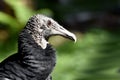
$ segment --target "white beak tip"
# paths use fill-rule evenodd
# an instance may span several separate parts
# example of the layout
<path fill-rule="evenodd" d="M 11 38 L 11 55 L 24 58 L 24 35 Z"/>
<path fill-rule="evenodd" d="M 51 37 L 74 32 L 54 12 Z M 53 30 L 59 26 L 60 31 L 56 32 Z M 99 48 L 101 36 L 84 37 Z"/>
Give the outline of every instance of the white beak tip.
<path fill-rule="evenodd" d="M 74 41 L 75 44 L 77 40 L 77 39 L 76 35 L 72 33 L 69 33 L 68 38 Z"/>
<path fill-rule="evenodd" d="M 73 37 L 72 35 L 74 42 L 75 44 L 77 40 L 77 38 L 73 33 Z"/>

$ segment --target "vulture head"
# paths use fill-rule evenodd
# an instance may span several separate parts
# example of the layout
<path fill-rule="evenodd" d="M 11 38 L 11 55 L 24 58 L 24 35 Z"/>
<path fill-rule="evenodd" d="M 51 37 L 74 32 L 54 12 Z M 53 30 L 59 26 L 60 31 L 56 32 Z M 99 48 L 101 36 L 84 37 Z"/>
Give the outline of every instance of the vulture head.
<path fill-rule="evenodd" d="M 27 23 L 25 28 L 27 28 L 28 32 L 29 33 L 33 36 L 32 37 L 38 45 L 39 45 L 44 49 L 45 49 L 48 43 L 48 40 L 50 36 L 59 35 L 72 40 L 76 42 L 76 36 L 72 33 L 67 30 L 60 25 L 54 20 L 53 19 L 43 15 L 38 14 L 33 16 L 32 16 Z"/>

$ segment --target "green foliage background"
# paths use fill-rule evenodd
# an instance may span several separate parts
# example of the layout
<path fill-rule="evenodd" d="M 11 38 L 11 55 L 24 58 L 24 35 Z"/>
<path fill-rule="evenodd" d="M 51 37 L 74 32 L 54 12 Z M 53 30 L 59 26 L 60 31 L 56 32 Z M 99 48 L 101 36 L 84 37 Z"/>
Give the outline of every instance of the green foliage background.
<path fill-rule="evenodd" d="M 119 63 L 120 59 L 120 48 L 119 50 L 120 44 L 119 45 L 120 40 L 120 36 L 119 38 L 120 33 L 118 32 L 110 32 L 102 30 L 94 29 L 87 32 L 82 38 L 82 39 L 78 37 L 78 40 L 76 44 L 70 43 L 71 42 L 66 42 L 62 45 L 57 48 L 58 52 L 59 52 L 57 66 L 55 69 L 54 74 L 54 80 L 90 80 L 118 80 L 120 79 L 120 75 L 118 72 L 120 65 Z"/>
<path fill-rule="evenodd" d="M 73 43 L 70 41 L 63 40 L 62 44 L 56 46 L 57 42 L 56 43 L 52 43 L 55 47 L 57 51 L 57 64 L 54 71 L 53 72 L 53 80 L 120 80 L 120 75 L 119 71 L 120 67 L 120 32 L 119 30 L 115 31 L 109 31 L 96 28 L 98 29 L 91 29 L 85 33 L 83 34 L 76 32 L 77 37 L 78 39 L 76 43 Z M 40 9 L 36 11 L 29 8 L 25 6 L 17 0 L 13 0 L 9 1 L 10 0 L 5 0 L 13 9 L 16 17 L 13 17 L 8 14 L 4 13 L 5 12 L 0 12 L 0 21 L 1 25 L 0 28 L 1 34 L 2 32 L 4 33 L 0 35 L 7 37 L 4 40 L 4 38 L 0 40 L 0 61 L 1 61 L 10 55 L 17 52 L 17 38 L 20 31 L 24 26 L 29 17 L 33 15 L 34 14 L 39 13 L 47 15 L 53 17 L 55 13 L 53 13 L 53 11 L 48 8 L 46 8 Z M 62 13 L 55 14 L 55 16 L 59 17 L 60 14 L 62 15 Z M 93 10 L 96 8 L 91 5 L 91 7 L 89 7 L 91 10 L 93 7 Z M 62 9 L 62 7 L 55 7 L 58 9 Z M 87 5 L 87 4 L 82 6 L 85 8 L 85 9 L 89 9 L 84 7 Z M 80 2 L 81 4 L 86 2 L 82 1 L 84 2 Z M 73 5 L 69 8 L 71 8 L 75 5 Z M 66 13 L 64 9 L 63 12 L 65 12 Z M 112 0 L 111 3 L 109 4 L 112 4 Z M 50 6 L 53 7 L 53 5 Z M 68 8 L 65 6 L 64 6 L 64 7 Z"/>

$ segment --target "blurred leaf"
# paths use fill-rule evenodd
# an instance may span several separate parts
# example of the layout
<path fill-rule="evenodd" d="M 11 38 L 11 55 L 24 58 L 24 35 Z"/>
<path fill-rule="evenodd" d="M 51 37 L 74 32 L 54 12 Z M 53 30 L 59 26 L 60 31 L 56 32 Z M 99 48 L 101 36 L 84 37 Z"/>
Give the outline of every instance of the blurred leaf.
<path fill-rule="evenodd" d="M 26 5 L 22 3 L 22 0 L 14 0 L 8 1 L 10 0 L 4 0 L 13 8 L 17 18 L 21 23 L 25 23 L 28 19 L 28 18 L 34 14 L 34 11 L 29 8 L 26 6 L 24 6 Z"/>
<path fill-rule="evenodd" d="M 0 13 L 0 23 L 3 23 L 8 25 L 8 28 L 9 26 L 12 30 L 19 27 L 20 26 L 18 22 L 17 23 L 16 19 L 9 15 L 5 13 L 1 12 Z"/>

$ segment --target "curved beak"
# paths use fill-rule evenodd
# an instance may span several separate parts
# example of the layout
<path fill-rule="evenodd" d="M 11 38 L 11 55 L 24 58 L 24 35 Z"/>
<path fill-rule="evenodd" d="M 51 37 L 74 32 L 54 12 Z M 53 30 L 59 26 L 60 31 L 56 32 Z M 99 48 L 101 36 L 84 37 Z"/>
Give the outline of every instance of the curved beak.
<path fill-rule="evenodd" d="M 75 35 L 76 34 L 74 34 L 66 29 L 59 25 L 60 26 L 55 27 L 55 25 L 52 30 L 52 34 L 55 35 L 59 35 L 74 41 L 75 43 L 77 39 Z"/>
<path fill-rule="evenodd" d="M 74 34 L 69 31 L 65 29 L 63 30 L 62 30 L 60 35 L 73 41 L 76 42 L 76 38 L 75 34 Z"/>

